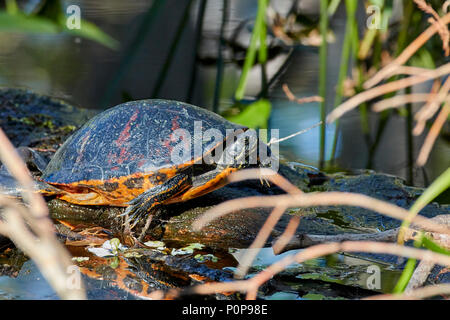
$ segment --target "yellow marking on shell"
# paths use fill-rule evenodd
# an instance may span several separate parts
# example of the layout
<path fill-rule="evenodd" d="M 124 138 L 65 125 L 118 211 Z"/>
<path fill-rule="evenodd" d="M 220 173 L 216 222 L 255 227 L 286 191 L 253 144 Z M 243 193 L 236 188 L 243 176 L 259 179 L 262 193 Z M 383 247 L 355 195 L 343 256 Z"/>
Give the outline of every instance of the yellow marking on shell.
<path fill-rule="evenodd" d="M 61 189 L 61 194 L 56 197 L 71 203 L 83 205 L 109 205 L 127 207 L 126 203 L 137 197 L 142 193 L 159 184 L 153 184 L 148 177 L 154 176 L 155 172 L 149 173 L 137 173 L 107 180 L 83 180 L 75 183 L 65 184 L 59 183 L 61 184 L 51 183 L 55 187 Z M 124 183 L 131 178 L 139 178 L 144 177 L 142 188 L 130 189 L 126 187 Z M 176 174 L 176 170 L 169 168 L 164 168 L 158 171 L 158 173 L 164 173 L 168 180 Z M 106 183 L 112 184 L 117 182 L 118 186 L 115 190 L 107 191 L 101 188 Z M 82 190 L 89 190 L 89 192 L 72 192 L 64 189 L 64 187 L 74 189 L 79 188 Z"/>

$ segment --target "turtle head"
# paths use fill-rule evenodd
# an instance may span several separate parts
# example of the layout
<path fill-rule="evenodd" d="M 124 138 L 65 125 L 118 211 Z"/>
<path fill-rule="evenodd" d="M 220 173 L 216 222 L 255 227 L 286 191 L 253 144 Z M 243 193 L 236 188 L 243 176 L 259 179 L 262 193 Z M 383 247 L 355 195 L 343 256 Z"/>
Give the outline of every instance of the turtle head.
<path fill-rule="evenodd" d="M 259 142 L 255 132 L 251 130 L 235 134 L 234 139 L 227 139 L 222 155 L 219 160 L 219 166 L 228 167 L 232 167 L 240 169 L 254 165 L 257 165 L 258 161 L 258 154 L 257 154 Z"/>

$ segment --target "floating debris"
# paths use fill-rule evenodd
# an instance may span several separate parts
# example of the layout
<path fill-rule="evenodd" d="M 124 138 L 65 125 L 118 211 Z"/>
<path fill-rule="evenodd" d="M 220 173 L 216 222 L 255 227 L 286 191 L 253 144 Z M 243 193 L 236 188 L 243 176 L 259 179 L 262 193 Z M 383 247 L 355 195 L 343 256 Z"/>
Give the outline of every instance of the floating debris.
<path fill-rule="evenodd" d="M 94 254 L 99 257 L 111 257 L 116 256 L 121 252 L 125 251 L 128 248 L 121 244 L 119 239 L 115 238 L 113 238 L 113 239 L 105 241 L 102 245 L 101 247 L 97 248 L 95 247 L 87 248 L 88 251 Z"/>
<path fill-rule="evenodd" d="M 218 262 L 218 258 L 212 254 L 208 254 L 202 255 L 203 254 L 198 254 L 193 257 L 199 262 L 201 262 L 210 261 L 215 263 Z"/>
<path fill-rule="evenodd" d="M 200 250 L 204 248 L 205 246 L 205 245 L 198 243 L 192 243 L 188 246 L 183 248 L 177 249 L 172 249 L 171 254 L 171 255 L 175 256 L 176 255 L 186 255 L 191 254 L 195 251 L 193 250 Z"/>
<path fill-rule="evenodd" d="M 72 257 L 72 261 L 81 262 L 90 260 L 89 259 L 89 257 Z"/>
<path fill-rule="evenodd" d="M 154 248 L 161 251 L 166 249 L 165 243 L 161 241 L 148 241 L 143 244 L 149 247 Z"/>

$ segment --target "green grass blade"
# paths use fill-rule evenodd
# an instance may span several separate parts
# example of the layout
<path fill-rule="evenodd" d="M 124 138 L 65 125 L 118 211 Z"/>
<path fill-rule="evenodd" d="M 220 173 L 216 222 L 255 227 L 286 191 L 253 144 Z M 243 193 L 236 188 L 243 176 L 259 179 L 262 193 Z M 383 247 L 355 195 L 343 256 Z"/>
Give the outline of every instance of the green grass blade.
<path fill-rule="evenodd" d="M 111 49 L 116 50 L 119 46 L 119 42 L 107 34 L 99 28 L 94 24 L 85 20 L 81 20 L 81 29 L 71 29 L 65 28 L 65 32 L 72 35 L 92 40 L 101 44 Z"/>
<path fill-rule="evenodd" d="M 434 252 L 446 255 L 450 255 L 450 250 L 448 250 L 437 243 L 431 239 L 427 236 L 424 236 L 422 240 L 422 245 L 426 248 Z"/>
<path fill-rule="evenodd" d="M 409 214 L 407 220 L 414 218 L 423 208 L 435 198 L 444 191 L 450 187 L 450 167 L 445 172 L 438 177 L 424 192 L 414 203 L 409 210 Z M 410 223 L 406 221 L 404 221 L 401 226 L 399 233 L 398 240 L 399 243 L 403 243 L 403 237 L 405 229 L 409 227 Z"/>
<path fill-rule="evenodd" d="M 415 268 L 417 261 L 416 259 L 408 259 L 408 260 L 402 273 L 396 285 L 393 290 L 393 293 L 402 293 L 405 289 L 409 282 L 415 269 Z"/>
<path fill-rule="evenodd" d="M 29 17 L 19 13 L 12 15 L 4 11 L 0 11 L 0 31 L 11 32 L 36 33 L 50 34 L 54 34 L 60 32 L 61 30 L 60 26 L 56 23 L 49 19 L 36 16 Z"/>
<path fill-rule="evenodd" d="M 16 0 L 6 0 L 5 3 L 7 13 L 13 15 L 18 13 L 19 11 L 19 9 L 17 5 Z"/>
<path fill-rule="evenodd" d="M 345 36 L 342 49 L 340 69 L 339 72 L 334 105 L 335 109 L 342 101 L 343 93 L 343 84 L 348 72 L 348 69 L 353 41 L 354 37 L 354 33 L 358 30 L 354 30 L 356 26 L 356 14 L 358 2 L 353 0 L 346 0 L 346 9 L 347 15 Z M 336 150 L 337 141 L 339 126 L 339 120 L 336 120 L 335 125 L 335 132 L 334 132 L 332 149 L 331 158 L 334 161 Z"/>
<path fill-rule="evenodd" d="M 329 16 L 333 16 L 338 8 L 341 2 L 341 0 L 331 0 L 329 5 L 328 8 L 328 14 Z M 356 1 L 352 1 L 355 2 L 356 4 Z"/>
<path fill-rule="evenodd" d="M 258 0 L 258 8 L 257 15 L 254 28 L 252 34 L 249 47 L 247 51 L 242 72 L 235 94 L 235 99 L 239 101 L 243 99 L 248 78 L 248 74 L 254 63 L 256 55 L 257 44 L 260 37 L 261 32 L 262 28 L 265 23 L 265 14 L 268 3 L 268 0 Z"/>
<path fill-rule="evenodd" d="M 250 128 L 260 128 L 264 129 L 267 128 L 267 124 L 271 111 L 271 104 L 269 100 L 264 99 L 260 99 L 245 107 L 238 115 L 230 116 L 226 117 L 229 121 L 246 126 Z"/>

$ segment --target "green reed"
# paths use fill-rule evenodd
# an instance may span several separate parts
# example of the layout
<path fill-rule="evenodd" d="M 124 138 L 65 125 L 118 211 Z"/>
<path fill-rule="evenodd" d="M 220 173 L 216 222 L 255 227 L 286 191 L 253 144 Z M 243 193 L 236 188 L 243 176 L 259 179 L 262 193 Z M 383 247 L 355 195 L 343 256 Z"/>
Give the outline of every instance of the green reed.
<path fill-rule="evenodd" d="M 260 51 L 266 51 L 266 47 L 265 42 L 266 42 L 265 21 L 265 15 L 269 0 L 258 0 L 258 7 L 256 19 L 254 27 L 251 38 L 249 47 L 247 51 L 241 75 L 235 94 L 235 98 L 238 102 L 243 99 L 250 69 L 253 67 L 255 61 L 257 49 L 258 41 L 260 44 Z M 260 53 L 259 59 L 266 59 L 268 53 Z"/>
<path fill-rule="evenodd" d="M 108 106 L 112 97 L 113 93 L 116 92 L 119 85 L 122 79 L 125 75 L 136 56 L 144 41 L 152 27 L 159 13 L 165 2 L 165 0 L 159 0 L 153 2 L 152 6 L 146 12 L 130 45 L 124 53 L 123 58 L 113 78 L 105 92 L 101 102 L 101 105 L 104 107 Z"/>
<path fill-rule="evenodd" d="M 197 78 L 197 59 L 200 46 L 202 37 L 202 32 L 203 28 L 205 11 L 206 11 L 207 0 L 200 0 L 197 17 L 196 26 L 195 43 L 195 47 L 193 61 L 191 69 L 191 77 L 188 89 L 186 98 L 186 102 L 192 103 L 193 96 L 196 82 Z"/>
<path fill-rule="evenodd" d="M 346 7 L 346 11 L 347 15 L 346 23 L 345 36 L 342 49 L 341 56 L 341 61 L 336 90 L 334 105 L 335 108 L 342 102 L 343 92 L 343 84 L 346 77 L 347 77 L 350 58 L 352 51 L 352 46 L 355 32 L 357 36 L 356 11 L 358 6 L 358 2 L 353 0 L 345 0 Z M 334 161 L 335 157 L 339 125 L 338 119 L 335 123 L 335 130 L 333 138 L 332 150 L 331 155 L 331 160 Z"/>
<path fill-rule="evenodd" d="M 219 107 L 219 103 L 221 92 L 223 76 L 224 68 L 223 53 L 223 49 L 225 45 L 224 36 L 226 25 L 228 20 L 229 8 L 229 0 L 223 0 L 223 8 L 219 39 L 218 48 L 218 54 L 216 71 L 216 79 L 214 92 L 213 105 L 213 111 L 218 113 Z"/>
<path fill-rule="evenodd" d="M 189 0 L 188 4 L 186 6 L 181 20 L 179 24 L 174 37 L 171 44 L 167 55 L 162 68 L 157 78 L 155 86 L 151 95 L 152 99 L 158 97 L 163 84 L 167 76 L 167 74 L 171 65 L 179 43 L 182 35 L 186 27 L 187 22 L 189 18 L 190 10 L 193 0 Z"/>
<path fill-rule="evenodd" d="M 320 144 L 319 163 L 319 167 L 321 170 L 324 166 L 325 160 L 326 132 L 326 94 L 327 72 L 327 44 L 328 22 L 328 0 L 320 0 L 320 31 L 322 38 L 321 45 L 319 51 L 319 94 L 323 99 L 320 105 L 320 119 L 322 123 L 320 127 Z"/>

